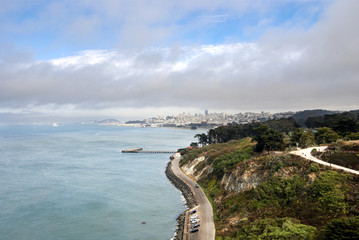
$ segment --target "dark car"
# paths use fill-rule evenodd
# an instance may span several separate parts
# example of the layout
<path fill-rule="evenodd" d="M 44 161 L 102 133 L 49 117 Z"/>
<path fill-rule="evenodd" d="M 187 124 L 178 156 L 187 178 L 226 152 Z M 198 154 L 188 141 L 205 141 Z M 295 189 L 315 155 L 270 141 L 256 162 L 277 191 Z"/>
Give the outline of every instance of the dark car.
<path fill-rule="evenodd" d="M 195 224 L 190 226 L 192 230 L 193 229 L 196 228 L 200 226 L 200 224 Z"/>
<path fill-rule="evenodd" d="M 193 229 L 190 231 L 190 233 L 194 233 L 199 231 L 199 229 L 197 228 Z"/>
<path fill-rule="evenodd" d="M 193 214 L 197 212 L 198 211 L 194 210 L 189 213 L 192 214 Z"/>

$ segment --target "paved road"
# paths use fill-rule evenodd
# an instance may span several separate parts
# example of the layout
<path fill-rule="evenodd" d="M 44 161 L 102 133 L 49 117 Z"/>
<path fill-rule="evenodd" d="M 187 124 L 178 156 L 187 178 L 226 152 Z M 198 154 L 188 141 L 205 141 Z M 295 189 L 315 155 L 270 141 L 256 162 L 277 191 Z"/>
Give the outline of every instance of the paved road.
<path fill-rule="evenodd" d="M 188 239 L 195 240 L 197 239 L 202 240 L 215 240 L 215 228 L 212 207 L 206 196 L 201 188 L 196 188 L 196 182 L 195 182 L 184 174 L 179 167 L 180 154 L 175 154 L 174 157 L 175 157 L 172 161 L 172 169 L 174 173 L 188 185 L 189 185 L 193 192 L 198 204 L 195 208 L 197 211 L 198 218 L 200 219 L 200 224 L 199 231 L 196 233 L 189 234 Z M 186 225 L 185 228 L 190 226 Z M 188 233 L 188 227 L 187 230 Z"/>
<path fill-rule="evenodd" d="M 315 148 L 318 150 L 316 151 L 326 151 L 324 150 L 328 147 L 326 146 L 322 146 L 318 147 L 312 147 L 304 149 L 300 149 L 289 153 L 294 154 L 305 158 L 311 161 L 327 166 L 337 169 L 338 169 L 355 174 L 359 175 L 359 171 L 358 171 L 344 167 L 334 164 L 329 163 L 321 160 L 311 155 L 311 151 Z"/>

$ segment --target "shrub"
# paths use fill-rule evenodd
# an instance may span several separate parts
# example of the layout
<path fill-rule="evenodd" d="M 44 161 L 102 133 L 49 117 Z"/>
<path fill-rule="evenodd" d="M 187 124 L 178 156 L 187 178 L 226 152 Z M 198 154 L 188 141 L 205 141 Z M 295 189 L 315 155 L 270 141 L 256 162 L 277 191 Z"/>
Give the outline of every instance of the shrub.
<path fill-rule="evenodd" d="M 296 240 L 309 239 L 313 239 L 316 232 L 316 228 L 308 225 L 300 224 L 299 220 L 288 218 L 282 218 L 278 219 L 268 219 L 258 220 L 244 227 L 236 233 L 236 239 L 247 239 L 251 240 L 264 239 L 291 239 Z"/>
<path fill-rule="evenodd" d="M 279 177 L 273 177 L 268 181 L 258 186 L 258 187 L 252 190 L 254 194 L 253 198 L 258 201 L 256 205 L 260 205 L 264 206 L 268 204 L 279 203 L 275 205 L 282 206 L 286 206 L 296 202 L 305 185 L 305 179 L 296 175 L 287 179 Z M 258 202 L 264 203 L 262 204 Z"/>
<path fill-rule="evenodd" d="M 311 198 L 317 200 L 318 209 L 329 216 L 335 216 L 341 213 L 346 213 L 348 207 L 345 201 L 345 189 L 341 184 L 342 180 L 346 179 L 346 175 L 344 175 L 334 171 L 327 171 L 319 176 L 310 187 L 310 192 Z"/>
<path fill-rule="evenodd" d="M 359 132 L 355 132 L 357 133 L 351 133 L 347 135 L 346 134 L 346 139 L 351 140 L 359 140 Z"/>
<path fill-rule="evenodd" d="M 320 169 L 320 167 L 318 163 L 311 163 L 309 168 L 310 172 L 318 172 Z"/>
<path fill-rule="evenodd" d="M 335 131 L 330 128 L 326 127 L 321 127 L 323 128 L 319 128 L 315 134 L 315 138 L 318 144 L 324 144 L 334 142 L 341 137 L 335 132 Z"/>
<path fill-rule="evenodd" d="M 334 240 L 347 239 L 359 239 L 359 217 L 342 217 L 344 218 L 333 219 L 330 223 L 325 226 L 323 230 L 322 239 Z"/>
<path fill-rule="evenodd" d="M 214 172 L 217 176 L 221 176 L 225 172 L 230 170 L 237 164 L 245 160 L 245 159 L 249 159 L 252 155 L 253 147 L 249 146 L 239 151 L 233 153 L 229 153 L 221 155 L 218 157 L 214 159 L 213 164 Z"/>

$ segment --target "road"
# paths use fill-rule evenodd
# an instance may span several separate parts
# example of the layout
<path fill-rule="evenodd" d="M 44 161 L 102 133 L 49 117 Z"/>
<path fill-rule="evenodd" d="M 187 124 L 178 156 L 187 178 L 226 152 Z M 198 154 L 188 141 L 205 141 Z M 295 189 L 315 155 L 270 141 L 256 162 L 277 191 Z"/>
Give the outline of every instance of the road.
<path fill-rule="evenodd" d="M 185 175 L 179 167 L 180 154 L 175 154 L 172 163 L 172 169 L 175 175 L 185 182 L 186 184 L 190 186 L 198 204 L 195 208 L 197 210 L 196 214 L 200 220 L 200 224 L 199 231 L 195 233 L 188 233 L 188 239 L 195 240 L 215 240 L 215 229 L 213 213 L 212 207 L 205 194 L 200 187 L 196 188 L 196 183 L 186 175 Z M 185 227 L 185 234 L 189 229 L 188 223 Z M 188 221 L 189 215 L 187 218 L 187 223 Z M 187 227 L 187 231 L 186 230 Z"/>
<path fill-rule="evenodd" d="M 324 151 L 328 147 L 326 146 L 322 146 L 318 147 L 312 147 L 304 149 L 300 149 L 289 153 L 294 154 L 305 158 L 311 161 L 327 166 L 337 169 L 338 169 L 355 174 L 359 175 L 359 171 L 358 171 L 344 167 L 334 164 L 329 163 L 321 160 L 311 155 L 311 152 L 314 148 L 321 152 Z"/>

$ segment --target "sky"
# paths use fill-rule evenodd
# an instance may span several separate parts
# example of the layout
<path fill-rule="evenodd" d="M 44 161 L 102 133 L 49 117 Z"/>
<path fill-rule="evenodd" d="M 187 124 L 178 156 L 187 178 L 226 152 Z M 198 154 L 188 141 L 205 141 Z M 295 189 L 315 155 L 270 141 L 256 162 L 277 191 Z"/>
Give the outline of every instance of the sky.
<path fill-rule="evenodd" d="M 156 116 L 175 115 L 184 112 L 225 112 L 229 113 L 269 111 L 273 113 L 278 112 L 311 109 L 349 110 L 359 108 L 359 33 L 357 24 L 359 20 L 359 1 L 355 0 L 198 0 L 130 0 L 64 0 L 60 1 L 44 0 L 0 0 L 0 122 L 61 121 L 115 118 L 120 120 L 139 119 Z"/>

